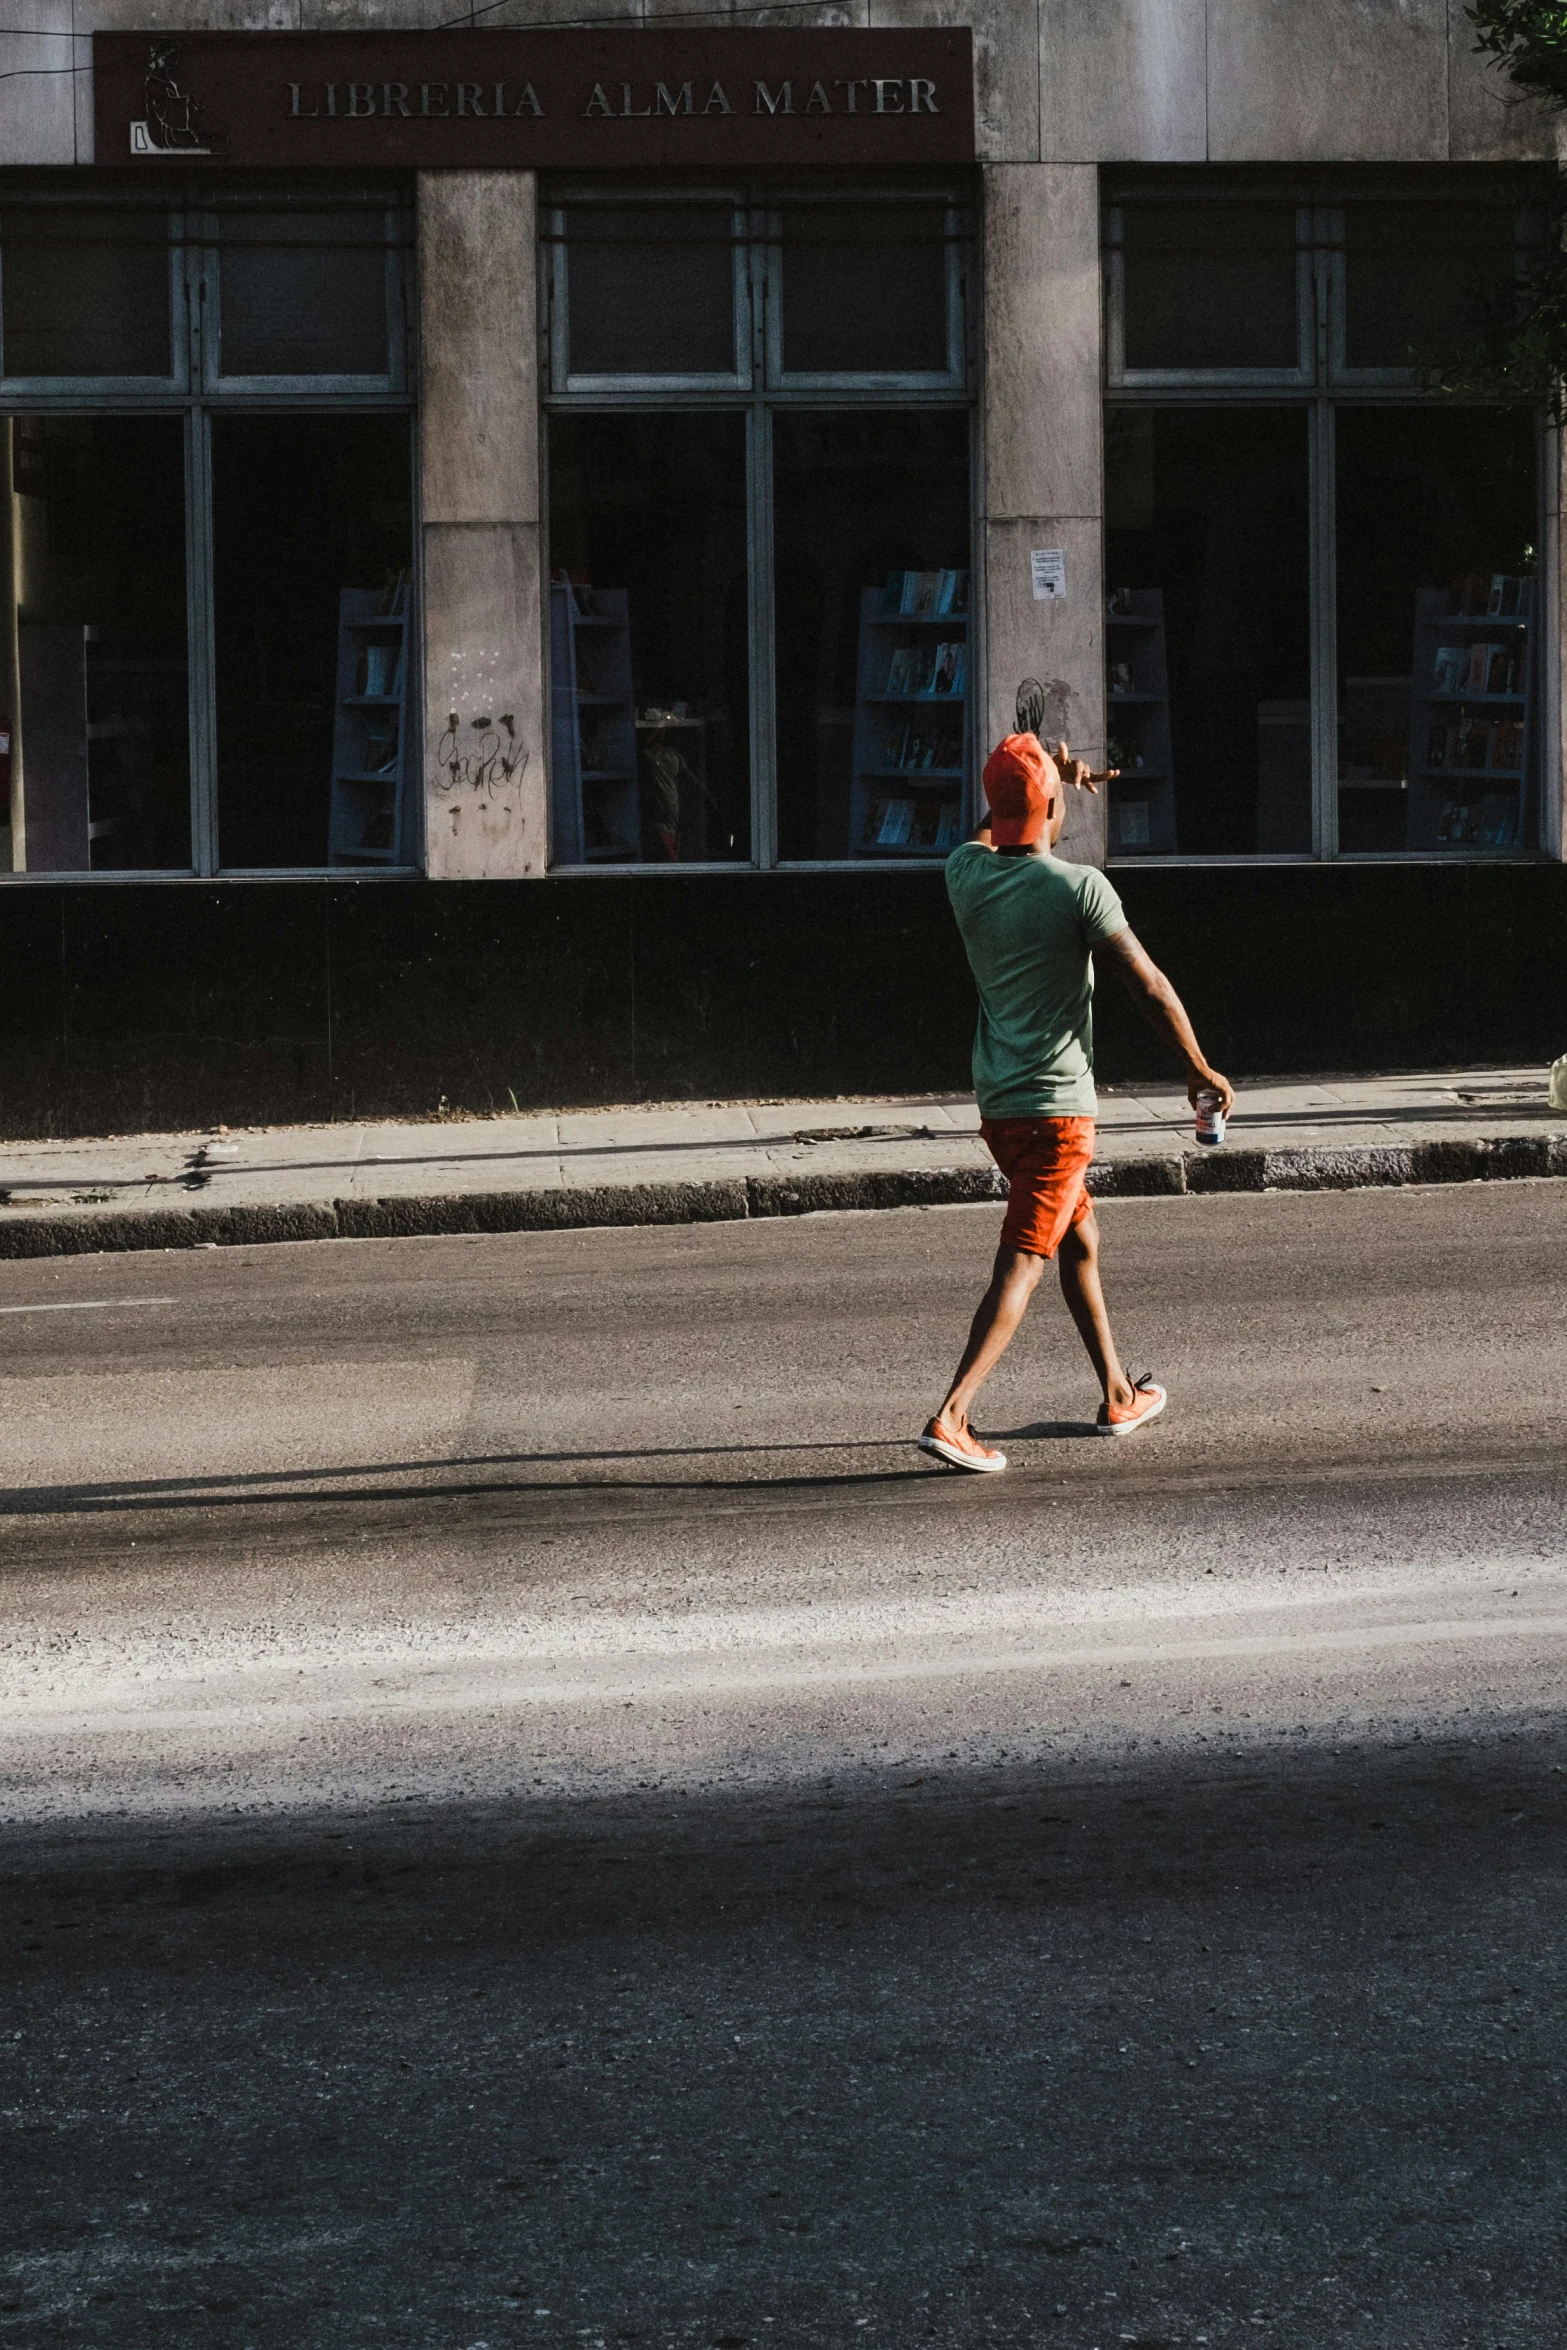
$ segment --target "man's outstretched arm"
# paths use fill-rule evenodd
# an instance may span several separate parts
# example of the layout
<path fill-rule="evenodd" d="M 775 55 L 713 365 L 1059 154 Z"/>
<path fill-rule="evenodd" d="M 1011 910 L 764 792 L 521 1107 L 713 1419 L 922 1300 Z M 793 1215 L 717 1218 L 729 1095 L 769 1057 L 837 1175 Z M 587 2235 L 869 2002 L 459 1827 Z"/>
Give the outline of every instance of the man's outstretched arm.
<path fill-rule="evenodd" d="M 1188 1097 L 1195 1108 L 1199 1093 L 1210 1090 L 1222 1095 L 1224 1115 L 1231 1114 L 1235 1092 L 1228 1079 L 1212 1068 L 1202 1054 L 1187 1013 L 1173 986 L 1144 950 L 1129 927 L 1104 941 L 1096 951 L 1111 957 L 1135 1004 L 1150 1026 L 1169 1043 L 1186 1068 Z"/>

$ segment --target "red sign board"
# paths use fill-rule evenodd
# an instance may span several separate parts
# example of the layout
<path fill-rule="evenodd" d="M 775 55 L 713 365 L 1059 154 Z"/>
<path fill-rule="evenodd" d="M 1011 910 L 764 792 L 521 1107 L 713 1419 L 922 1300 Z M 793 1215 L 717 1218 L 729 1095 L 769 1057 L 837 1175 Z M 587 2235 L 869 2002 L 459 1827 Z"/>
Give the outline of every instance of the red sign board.
<path fill-rule="evenodd" d="M 968 29 L 679 30 L 628 28 L 283 34 L 94 34 L 96 161 L 100 166 L 288 168 L 355 167 L 652 169 L 755 172 L 913 167 L 971 162 L 974 156 L 971 38 Z"/>

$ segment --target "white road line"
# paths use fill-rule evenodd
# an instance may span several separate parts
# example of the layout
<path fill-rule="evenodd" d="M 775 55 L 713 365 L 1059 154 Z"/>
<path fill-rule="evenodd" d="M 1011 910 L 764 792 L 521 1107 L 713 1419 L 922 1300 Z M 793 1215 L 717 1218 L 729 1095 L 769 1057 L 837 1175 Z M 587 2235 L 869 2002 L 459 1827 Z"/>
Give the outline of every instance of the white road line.
<path fill-rule="evenodd" d="M 56 1311 L 89 1310 L 113 1310 L 143 1306 L 160 1306 L 177 1302 L 169 1297 L 154 1297 L 96 1301 L 63 1301 L 26 1305 L 0 1306 L 0 1314 L 14 1315 Z"/>

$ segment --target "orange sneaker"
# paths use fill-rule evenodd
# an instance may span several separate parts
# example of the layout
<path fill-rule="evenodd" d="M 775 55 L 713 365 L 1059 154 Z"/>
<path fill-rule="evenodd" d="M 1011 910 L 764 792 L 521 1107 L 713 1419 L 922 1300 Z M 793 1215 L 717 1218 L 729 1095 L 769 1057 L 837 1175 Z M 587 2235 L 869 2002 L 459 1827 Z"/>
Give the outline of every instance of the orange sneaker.
<path fill-rule="evenodd" d="M 921 1450 L 939 1457 L 956 1468 L 982 1474 L 1000 1473 L 1008 1464 L 1003 1453 L 980 1443 L 969 1429 L 955 1430 L 938 1416 L 929 1422 L 918 1441 Z"/>
<path fill-rule="evenodd" d="M 1145 1373 L 1132 1383 L 1133 1392 L 1131 1401 L 1123 1406 L 1105 1402 L 1100 1407 L 1096 1424 L 1097 1433 L 1102 1436 L 1121 1437 L 1134 1432 L 1161 1414 L 1167 1403 L 1166 1390 L 1154 1383 L 1150 1374 Z"/>

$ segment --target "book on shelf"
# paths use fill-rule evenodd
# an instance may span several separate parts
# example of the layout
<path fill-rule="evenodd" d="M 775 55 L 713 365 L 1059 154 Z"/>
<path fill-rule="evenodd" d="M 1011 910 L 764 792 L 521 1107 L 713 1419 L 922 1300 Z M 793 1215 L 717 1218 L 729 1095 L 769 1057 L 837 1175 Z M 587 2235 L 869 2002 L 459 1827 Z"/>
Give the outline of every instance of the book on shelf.
<path fill-rule="evenodd" d="M 905 617 L 928 618 L 962 613 L 966 610 L 968 571 L 939 569 L 895 572 L 888 576 L 886 599 L 889 612 Z"/>
<path fill-rule="evenodd" d="M 1126 848 L 1150 846 L 1150 812 L 1147 800 L 1121 801 L 1115 809 L 1117 841 L 1119 845 Z"/>
<path fill-rule="evenodd" d="M 1477 719 L 1461 714 L 1458 732 L 1456 766 L 1461 769 L 1480 769 L 1486 765 L 1492 727 L 1483 719 Z"/>
<path fill-rule="evenodd" d="M 1464 690 L 1470 655 L 1466 648 L 1442 645 L 1436 649 L 1433 667 L 1434 690 L 1439 694 L 1456 694 Z"/>
<path fill-rule="evenodd" d="M 1441 809 L 1436 828 L 1437 841 L 1445 845 L 1474 845 L 1502 848 L 1514 845 L 1517 833 L 1518 811 L 1515 796 L 1488 791 L 1475 802 L 1449 802 Z"/>
<path fill-rule="evenodd" d="M 400 713 L 393 711 L 373 717 L 366 729 L 363 773 L 392 776 L 397 768 L 400 748 Z"/>
<path fill-rule="evenodd" d="M 1505 695 L 1517 692 L 1522 666 L 1516 643 L 1477 640 L 1465 654 L 1459 653 L 1455 660 L 1444 661 L 1444 656 L 1452 654 L 1453 648 L 1440 648 L 1437 658 L 1438 690 L 1459 693 Z"/>
<path fill-rule="evenodd" d="M 885 769 L 907 771 L 958 768 L 962 762 L 959 738 L 949 730 L 935 730 L 912 723 L 899 728 L 892 728 L 885 737 L 882 764 Z"/>
<path fill-rule="evenodd" d="M 868 810 L 863 838 L 864 844 L 885 847 L 901 847 L 909 843 L 915 820 L 915 804 L 911 799 L 893 799 L 873 800 Z"/>
<path fill-rule="evenodd" d="M 1496 574 L 1491 577 L 1487 608 L 1487 615 L 1503 617 L 1518 615 L 1523 605 L 1523 579 L 1508 575 Z"/>
<path fill-rule="evenodd" d="M 1483 846 L 1504 847 L 1515 845 L 1517 837 L 1518 811 L 1516 799 L 1502 794 L 1486 794 L 1481 799 L 1476 815 L 1478 843 Z"/>
<path fill-rule="evenodd" d="M 1472 693 L 1484 693 L 1487 689 L 1487 680 L 1492 655 L 1496 648 L 1487 641 L 1478 640 L 1470 646 L 1466 674 L 1462 690 Z"/>
<path fill-rule="evenodd" d="M 960 640 L 942 641 L 936 648 L 929 691 L 933 694 L 951 697 L 961 692 L 966 648 Z"/>
<path fill-rule="evenodd" d="M 1461 709 L 1455 721 L 1437 723 L 1428 732 L 1425 764 L 1429 770 L 1472 772 L 1483 770 L 1520 771 L 1524 762 L 1525 728 L 1522 718 L 1485 719 Z"/>
<path fill-rule="evenodd" d="M 938 642 L 934 649 L 911 646 L 896 647 L 890 658 L 886 690 L 894 698 L 934 695 L 956 698 L 963 693 L 966 681 L 966 645 L 960 640 Z"/>
<path fill-rule="evenodd" d="M 957 846 L 961 837 L 959 804 L 954 800 L 925 800 L 913 804 L 912 823 L 905 842 L 898 844 L 928 850 L 946 852 Z"/>

